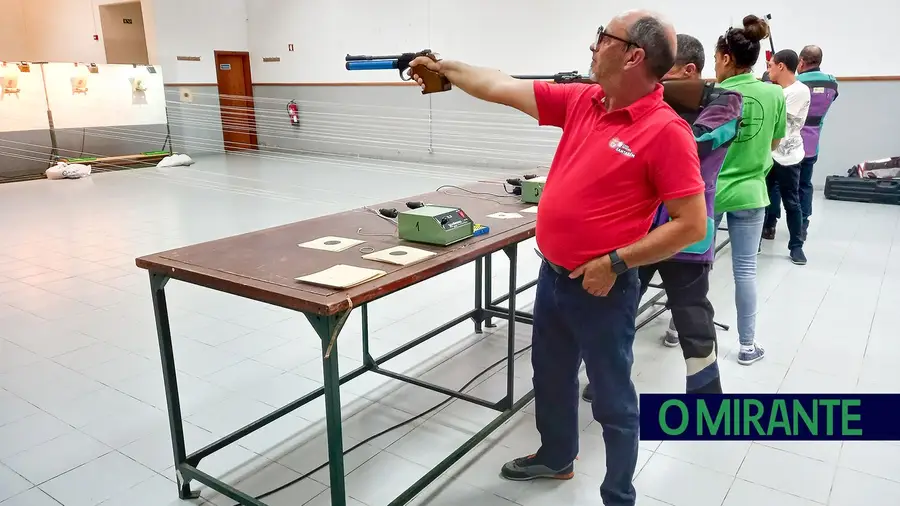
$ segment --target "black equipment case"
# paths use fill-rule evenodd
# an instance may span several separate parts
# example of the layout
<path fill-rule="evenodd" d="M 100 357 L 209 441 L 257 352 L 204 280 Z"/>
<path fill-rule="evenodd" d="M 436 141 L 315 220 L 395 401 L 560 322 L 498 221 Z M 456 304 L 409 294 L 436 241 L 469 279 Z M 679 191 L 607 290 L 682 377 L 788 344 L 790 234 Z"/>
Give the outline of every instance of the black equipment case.
<path fill-rule="evenodd" d="M 893 158 L 866 162 L 853 166 L 848 172 L 848 176 L 827 176 L 824 193 L 826 198 L 836 200 L 900 205 L 900 157 L 891 157 Z"/>

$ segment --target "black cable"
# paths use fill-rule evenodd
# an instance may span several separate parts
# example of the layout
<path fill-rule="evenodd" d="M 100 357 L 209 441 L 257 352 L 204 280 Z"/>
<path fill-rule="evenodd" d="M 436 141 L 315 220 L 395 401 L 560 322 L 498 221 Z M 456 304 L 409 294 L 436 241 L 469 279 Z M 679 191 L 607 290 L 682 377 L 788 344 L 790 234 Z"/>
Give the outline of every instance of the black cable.
<path fill-rule="evenodd" d="M 343 452 L 344 456 L 356 449 L 388 433 L 423 417 L 441 408 L 456 398 L 448 397 L 447 399 L 427 410 L 415 416 L 386 429 L 374 435 L 369 437 Z M 312 475 L 329 465 L 331 461 L 326 461 L 325 463 L 285 484 L 255 497 L 255 499 L 260 500 L 292 486 L 299 482 L 308 478 Z M 509 357 L 504 357 L 486 368 L 470 380 L 461 388 L 457 391 L 461 393 L 473 383 L 499 365 L 507 361 Z M 513 359 L 531 349 L 532 345 L 529 345 L 513 353 Z M 239 503 L 233 506 L 241 506 Z"/>
<path fill-rule="evenodd" d="M 461 187 L 453 185 L 443 185 L 436 189 L 436 191 L 440 191 L 444 188 L 452 188 L 456 189 L 475 195 L 481 195 L 499 197 L 508 197 L 511 195 L 506 195 L 496 194 L 488 192 L 478 192 Z"/>

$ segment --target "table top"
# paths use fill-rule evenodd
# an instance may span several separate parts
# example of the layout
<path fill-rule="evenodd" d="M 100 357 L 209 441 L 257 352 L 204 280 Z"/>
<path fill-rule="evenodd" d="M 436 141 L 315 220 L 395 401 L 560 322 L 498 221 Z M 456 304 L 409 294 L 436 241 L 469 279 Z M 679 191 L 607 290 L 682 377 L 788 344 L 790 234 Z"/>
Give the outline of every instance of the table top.
<path fill-rule="evenodd" d="M 135 260 L 138 267 L 171 278 L 298 311 L 322 315 L 332 315 L 360 305 L 465 264 L 485 255 L 534 236 L 537 213 L 519 213 L 523 218 L 499 219 L 486 217 L 497 212 L 514 213 L 534 206 L 521 202 L 517 196 L 507 195 L 502 184 L 484 182 L 459 186 L 443 186 L 436 191 L 400 200 L 375 204 L 364 207 L 140 257 Z M 396 225 L 378 216 L 377 209 L 385 208 L 407 209 L 406 203 L 414 201 L 437 205 L 459 207 L 477 224 L 489 226 L 490 232 L 447 246 L 438 246 L 402 241 L 397 236 Z M 348 289 L 340 290 L 299 282 L 295 278 L 318 272 L 338 264 L 382 270 L 386 275 Z M 411 265 L 399 266 L 362 258 L 361 248 L 368 247 L 377 251 L 400 245 L 435 252 L 435 256 Z M 302 248 L 297 245 L 327 236 L 335 236 L 366 241 L 360 245 L 338 252 Z"/>

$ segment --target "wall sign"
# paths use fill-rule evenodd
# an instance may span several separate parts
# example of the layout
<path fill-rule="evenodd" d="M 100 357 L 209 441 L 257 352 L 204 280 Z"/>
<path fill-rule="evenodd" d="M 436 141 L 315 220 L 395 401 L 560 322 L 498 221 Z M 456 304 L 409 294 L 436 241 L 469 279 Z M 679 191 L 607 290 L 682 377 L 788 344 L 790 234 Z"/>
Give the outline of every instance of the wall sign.
<path fill-rule="evenodd" d="M 178 56 L 175 58 L 179 61 L 201 61 L 201 57 L 199 56 Z"/>
<path fill-rule="evenodd" d="M 129 25 L 133 24 L 133 20 L 129 18 L 124 18 L 123 21 L 124 24 L 129 24 Z"/>
<path fill-rule="evenodd" d="M 220 70 L 226 71 L 231 70 L 231 65 L 229 64 L 220 64 Z"/>
<path fill-rule="evenodd" d="M 263 57 L 263 62 L 268 62 L 266 63 L 273 62 L 280 62 L 282 58 L 278 57 Z"/>

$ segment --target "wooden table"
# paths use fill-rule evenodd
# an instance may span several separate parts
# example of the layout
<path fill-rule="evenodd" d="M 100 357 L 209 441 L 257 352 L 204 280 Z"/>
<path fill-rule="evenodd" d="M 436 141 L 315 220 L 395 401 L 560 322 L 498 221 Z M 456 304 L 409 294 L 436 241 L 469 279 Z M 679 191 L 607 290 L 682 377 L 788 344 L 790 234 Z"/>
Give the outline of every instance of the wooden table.
<path fill-rule="evenodd" d="M 516 294 L 534 284 L 516 287 L 517 244 L 534 236 L 536 213 L 522 213 L 519 219 L 491 219 L 486 216 L 498 212 L 517 212 L 532 206 L 505 194 L 500 184 L 480 183 L 463 187 L 445 187 L 436 192 L 385 203 L 136 258 L 136 266 L 149 271 L 179 493 L 183 500 L 200 494 L 191 490 L 191 481 L 196 480 L 244 505 L 265 506 L 260 498 L 253 497 L 197 469 L 204 458 L 324 394 L 325 402 L 332 506 L 345 506 L 346 500 L 341 421 L 340 384 L 370 371 L 497 410 L 500 415 L 392 502 L 392 506 L 406 503 L 533 398 L 533 391 L 516 400 L 513 392 L 514 360 L 519 351 L 514 348 L 516 323 L 531 323 L 531 315 L 516 310 Z M 324 386 L 189 455 L 185 443 L 166 298 L 164 288 L 170 278 L 301 312 L 306 316 L 320 338 L 323 357 Z M 507 394 L 499 401 L 481 399 L 382 368 L 382 364 L 454 326 L 472 319 L 477 333 L 494 317 L 508 320 Z M 369 354 L 367 304 L 380 298 L 474 261 L 476 274 L 474 309 L 376 359 Z M 491 227 L 489 233 L 445 247 L 406 243 L 396 238 L 396 226 L 372 211 L 381 208 L 405 209 L 407 200 L 459 207 L 477 223 Z M 436 255 L 417 264 L 401 267 L 363 259 L 359 246 L 338 253 L 301 248 L 297 245 L 328 235 L 365 240 L 365 246 L 379 250 L 403 244 L 433 251 Z M 384 276 L 347 290 L 335 290 L 297 282 L 294 278 L 327 269 L 337 263 L 386 270 Z M 363 366 L 341 376 L 338 370 L 339 334 L 351 310 L 362 310 Z M 491 299 L 490 255 L 501 250 L 510 258 L 508 293 L 499 299 Z M 498 305 L 508 299 L 507 309 Z"/>

